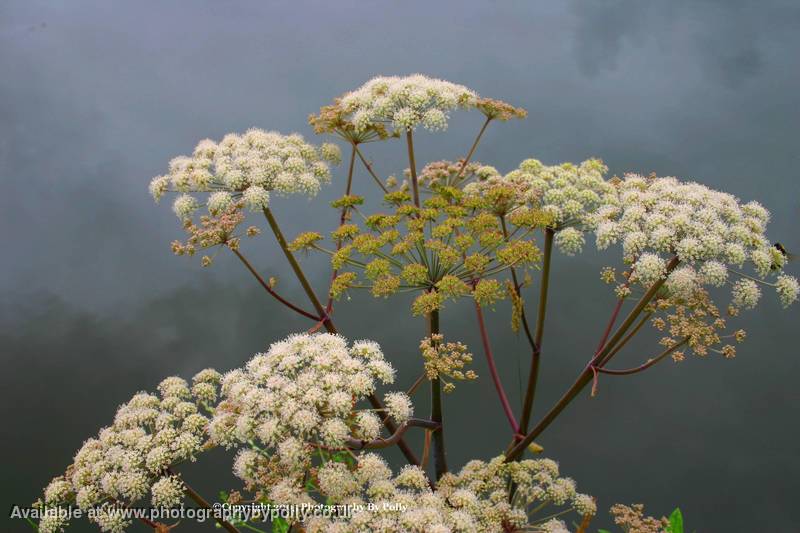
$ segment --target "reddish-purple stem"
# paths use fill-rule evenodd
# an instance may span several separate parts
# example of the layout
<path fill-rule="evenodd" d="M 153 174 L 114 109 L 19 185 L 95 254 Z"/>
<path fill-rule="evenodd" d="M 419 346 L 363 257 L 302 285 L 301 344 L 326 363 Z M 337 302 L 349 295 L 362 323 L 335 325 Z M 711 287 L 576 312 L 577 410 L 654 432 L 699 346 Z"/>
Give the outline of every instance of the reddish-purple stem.
<path fill-rule="evenodd" d="M 238 250 L 232 250 L 234 254 L 238 257 L 245 266 L 257 280 L 262 287 L 272 296 L 281 303 L 298 313 L 310 319 L 317 321 L 321 319 L 321 318 L 298 307 L 279 295 L 261 276 Z"/>
<path fill-rule="evenodd" d="M 515 434 L 519 433 L 519 427 L 497 371 L 486 327 L 484 321 L 482 311 L 479 304 L 476 301 L 475 305 L 478 324 L 484 351 L 491 375 L 493 381 L 504 412 Z"/>
<path fill-rule="evenodd" d="M 601 367 L 595 367 L 595 370 L 600 373 L 612 375 L 632 375 L 643 371 L 655 365 L 673 352 L 674 350 L 688 342 L 688 336 L 674 345 L 668 350 L 663 352 L 661 355 L 649 360 L 643 364 L 633 368 L 614 370 L 616 369 L 608 369 Z"/>

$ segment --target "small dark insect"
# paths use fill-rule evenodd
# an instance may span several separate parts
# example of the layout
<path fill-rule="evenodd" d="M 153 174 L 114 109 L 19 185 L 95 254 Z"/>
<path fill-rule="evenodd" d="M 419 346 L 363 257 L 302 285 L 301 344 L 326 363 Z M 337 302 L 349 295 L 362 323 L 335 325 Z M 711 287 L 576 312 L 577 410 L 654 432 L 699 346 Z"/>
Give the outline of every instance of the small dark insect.
<path fill-rule="evenodd" d="M 772 246 L 776 249 L 785 257 L 786 261 L 792 261 L 796 259 L 797 255 L 788 252 L 783 245 L 779 242 L 775 242 Z M 778 266 L 774 264 L 771 266 L 771 270 L 777 270 Z"/>

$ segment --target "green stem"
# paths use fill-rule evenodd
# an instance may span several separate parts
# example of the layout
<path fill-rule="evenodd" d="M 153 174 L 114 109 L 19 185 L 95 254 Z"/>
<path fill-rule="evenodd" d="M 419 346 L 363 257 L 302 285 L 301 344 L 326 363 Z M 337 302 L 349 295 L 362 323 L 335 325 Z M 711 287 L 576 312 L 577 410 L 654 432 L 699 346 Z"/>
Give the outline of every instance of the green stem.
<path fill-rule="evenodd" d="M 437 482 L 447 471 L 443 419 L 442 396 L 441 383 L 439 378 L 431 380 L 431 421 L 439 424 L 439 428 L 433 432 L 435 478 Z M 428 315 L 429 337 L 440 333 L 439 314 L 439 310 L 434 310 Z"/>
<path fill-rule="evenodd" d="M 334 325 L 328 316 L 325 309 L 315 293 L 294 255 L 290 250 L 287 242 L 274 216 L 269 208 L 265 207 L 263 211 L 268 222 L 274 234 L 290 265 L 302 287 L 313 306 L 320 317 L 327 331 L 334 334 L 338 333 Z"/>
<path fill-rule="evenodd" d="M 320 302 L 293 253 L 289 250 L 287 242 L 277 222 L 269 208 L 264 208 L 264 213 L 280 247 L 283 251 L 293 270 L 298 280 L 302 286 L 313 306 L 322 318 L 322 322 L 327 331 L 333 334 L 337 334 L 338 332 L 333 322 Z M 398 443 L 399 448 L 410 464 L 418 465 L 419 461 L 416 457 L 414 453 L 402 438 Z M 374 409 L 384 409 L 382 402 L 373 394 L 368 395 L 368 400 Z M 385 427 L 392 434 L 396 432 L 397 426 L 394 422 L 387 418 L 384 422 Z"/>
<path fill-rule="evenodd" d="M 595 355 L 573 384 L 562 397 L 530 432 L 506 454 L 506 462 L 519 459 L 528 445 L 544 431 L 592 380 L 596 370 L 596 363 L 601 361 L 605 364 L 609 360 L 606 356 L 622 338 L 640 314 L 655 296 L 664 284 L 668 275 L 676 268 L 679 262 L 678 257 L 673 257 L 667 266 L 664 276 L 652 285 L 629 314 L 614 335 L 600 352 Z"/>
<path fill-rule="evenodd" d="M 548 294 L 554 232 L 552 228 L 545 228 L 544 253 L 536 324 L 533 342 L 533 349 L 531 365 L 522 412 L 520 419 L 520 433 L 526 434 L 532 412 L 538 378 L 540 361 Z"/>
<path fill-rule="evenodd" d="M 201 507 L 208 510 L 212 509 L 211 505 L 198 493 L 184 481 L 183 482 L 185 493 Z M 223 519 L 215 517 L 215 521 L 219 524 L 220 527 L 231 533 L 239 533 L 238 529 Z"/>
<path fill-rule="evenodd" d="M 377 184 L 385 194 L 389 192 L 385 185 L 383 184 L 381 180 L 374 171 L 371 165 L 368 161 L 364 156 L 359 148 L 355 145 L 354 145 L 356 153 L 357 154 L 367 170 Z"/>
<path fill-rule="evenodd" d="M 418 182 L 414 153 L 413 138 L 412 130 L 407 130 L 406 134 L 408 154 L 413 194 L 413 200 L 416 207 L 420 208 L 420 202 Z"/>
<path fill-rule="evenodd" d="M 349 162 L 346 186 L 345 192 L 345 196 L 349 196 L 351 192 L 355 164 L 356 144 L 352 142 L 352 148 Z M 344 205 L 341 209 L 338 229 L 342 227 L 348 219 L 348 206 Z M 326 311 L 330 312 L 332 310 L 333 302 L 333 296 L 329 287 L 329 293 L 326 307 Z M 334 269 L 332 272 L 330 284 L 332 286 L 338 275 L 338 271 Z M 342 245 L 342 240 L 338 239 L 336 243 L 336 250 L 339 251 Z"/>
<path fill-rule="evenodd" d="M 263 278 L 240 252 L 234 249 L 233 252 L 240 260 L 248 270 L 256 279 L 263 288 L 273 297 L 286 306 L 298 313 L 306 317 L 316 321 L 320 318 L 298 307 L 279 295 Z"/>
<path fill-rule="evenodd" d="M 460 178 L 462 176 L 465 169 L 468 163 L 472 157 L 479 143 L 482 136 L 491 120 L 491 118 L 487 117 L 480 130 L 467 155 L 464 159 L 462 163 L 456 178 Z"/>
<path fill-rule="evenodd" d="M 522 305 L 521 314 L 521 320 L 524 332 L 530 346 L 533 351 L 536 351 L 536 344 L 531 334 L 524 307 Z M 521 298 L 521 287 L 514 267 L 510 266 L 509 268 L 513 283 L 514 291 L 517 296 Z M 504 216 L 499 216 L 499 217 L 504 238 L 504 242 L 508 243 L 510 241 L 510 237 L 505 220 Z M 547 272 L 549 275 L 549 258 L 547 255 L 547 251 L 545 251 L 545 261 L 547 261 Z M 545 245 L 547 248 L 547 241 Z"/>

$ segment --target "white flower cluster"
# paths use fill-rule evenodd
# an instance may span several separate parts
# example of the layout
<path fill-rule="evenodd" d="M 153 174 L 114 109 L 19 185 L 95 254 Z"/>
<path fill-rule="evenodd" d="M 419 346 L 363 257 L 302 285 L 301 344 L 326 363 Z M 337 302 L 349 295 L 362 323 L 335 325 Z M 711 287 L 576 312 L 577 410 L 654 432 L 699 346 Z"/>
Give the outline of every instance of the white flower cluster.
<path fill-rule="evenodd" d="M 167 192 L 181 193 L 174 202 L 173 210 L 180 219 L 187 220 L 200 205 L 200 201 L 191 192 L 210 193 L 205 203 L 211 215 L 217 215 L 228 209 L 238 198 L 252 209 L 261 209 L 269 204 L 271 190 L 287 194 L 300 193 L 312 196 L 316 194 L 322 184 L 330 181 L 330 169 L 328 163 L 338 164 L 342 158 L 337 145 L 326 144 L 319 148 L 307 143 L 300 134 L 284 135 L 259 129 L 251 129 L 242 135 L 228 134 L 218 143 L 208 139 L 201 141 L 196 147 L 192 156 L 177 157 L 170 162 L 168 175 L 153 178 L 148 189 L 157 202 Z"/>
<path fill-rule="evenodd" d="M 414 466 L 406 466 L 395 476 L 381 456 L 369 453 L 359 456 L 357 467 L 352 470 L 342 463 L 329 462 L 320 467 L 317 475 L 319 492 L 332 503 L 364 506 L 350 517 L 316 517 L 305 523 L 307 533 L 332 533 L 356 531 L 392 532 L 399 531 L 434 533 L 469 533 L 513 531 L 567 532 L 564 522 L 538 520 L 525 510 L 532 507 L 541 513 L 547 505 L 571 507 L 579 516 L 594 515 L 597 507 L 591 497 L 576 492 L 575 484 L 571 479 L 559 477 L 558 466 L 554 461 L 545 459 L 506 463 L 501 455 L 489 462 L 472 460 L 457 474 L 446 473 L 433 491 L 423 470 Z M 513 500 L 509 503 L 509 486 L 512 481 L 518 486 Z"/>
<path fill-rule="evenodd" d="M 447 129 L 449 112 L 454 109 L 474 107 L 477 102 L 477 94 L 464 86 L 418 74 L 404 77 L 375 77 L 356 90 L 342 96 L 338 102 L 358 132 L 379 124 L 383 126 L 389 125 L 400 132 L 414 130 L 419 124 L 431 131 Z"/>
<path fill-rule="evenodd" d="M 603 249 L 617 242 L 622 244 L 625 261 L 633 265 L 631 281 L 648 286 L 665 275 L 667 256 L 677 256 L 681 264 L 667 279 L 666 287 L 679 298 L 687 299 L 701 286 L 725 286 L 732 271 L 742 278 L 732 283 L 733 306 L 743 308 L 755 307 L 762 293 L 756 281 L 765 283 L 770 276 L 778 276 L 774 286 L 784 306 L 796 301 L 798 294 L 797 279 L 780 273 L 786 260 L 781 251 L 771 245 L 764 234 L 770 213 L 758 202 L 740 203 L 736 197 L 693 182 L 682 182 L 674 178 L 648 178 L 630 173 L 615 185 L 616 194 L 609 197 L 592 218 L 598 248 Z M 746 264 L 752 268 L 752 275 L 737 272 Z"/>
<path fill-rule="evenodd" d="M 600 160 L 594 159 L 587 160 L 578 165 L 570 163 L 548 166 L 535 159 L 527 159 L 515 170 L 503 176 L 496 172 L 493 167 L 482 167 L 477 173 L 481 181 L 468 184 L 463 189 L 469 195 L 487 195 L 493 186 L 500 185 L 510 186 L 516 191 L 511 208 L 523 209 L 528 208 L 540 209 L 551 218 L 550 226 L 556 231 L 555 244 L 564 254 L 573 255 L 581 251 L 585 241 L 584 232 L 590 224 L 592 216 L 599 207 L 614 199 L 615 192 L 614 187 L 602 177 L 608 169 Z"/>
<path fill-rule="evenodd" d="M 307 467 L 314 444 L 332 448 L 343 448 L 350 437 L 362 440 L 372 440 L 379 437 L 382 424 L 378 415 L 370 410 L 357 410 L 355 404 L 375 391 L 377 382 L 393 383 L 395 370 L 385 359 L 378 345 L 370 341 L 355 342 L 349 347 L 344 337 L 328 334 L 296 334 L 272 345 L 267 353 L 255 355 L 243 369 L 228 372 L 222 379 L 222 399 L 209 426 L 212 441 L 226 447 L 252 443 L 265 455 L 277 457 L 280 470 L 288 475 L 302 471 Z M 397 423 L 404 423 L 413 413 L 409 398 L 403 393 L 391 393 L 386 396 L 386 411 Z M 253 473 L 258 465 L 258 456 L 248 451 L 238 456 L 234 471 L 246 481 L 253 481 Z"/>
<path fill-rule="evenodd" d="M 150 492 L 152 503 L 157 506 L 177 506 L 182 501 L 183 485 L 179 478 L 167 472 L 167 468 L 177 462 L 194 459 L 203 449 L 209 419 L 198 411 L 207 403 L 215 400 L 221 375 L 213 370 L 205 370 L 196 375 L 192 387 L 183 379 L 176 377 L 165 378 L 159 385 L 159 396 L 143 392 L 138 393 L 118 409 L 112 425 L 101 430 L 96 438 L 88 439 L 74 457 L 74 461 L 63 476 L 55 478 L 44 491 L 43 505 L 48 508 L 73 503 L 85 511 L 94 507 L 103 508 L 95 515 L 95 521 L 102 531 L 123 532 L 130 522 L 117 506 L 131 504 L 140 500 Z M 38 524 L 41 533 L 55 533 L 66 525 L 63 514 L 50 513 Z"/>

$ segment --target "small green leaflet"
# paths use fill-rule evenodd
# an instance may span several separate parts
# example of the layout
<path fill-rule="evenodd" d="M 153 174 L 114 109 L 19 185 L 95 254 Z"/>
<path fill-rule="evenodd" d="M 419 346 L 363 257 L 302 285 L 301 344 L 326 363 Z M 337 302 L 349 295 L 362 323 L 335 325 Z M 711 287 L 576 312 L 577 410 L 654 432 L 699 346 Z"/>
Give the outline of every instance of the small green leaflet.
<path fill-rule="evenodd" d="M 684 533 L 684 527 L 682 513 L 680 509 L 676 508 L 672 513 L 669 518 L 669 525 L 667 529 L 668 533 Z"/>

